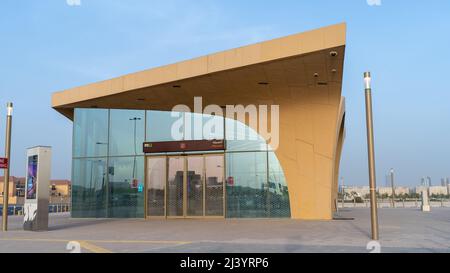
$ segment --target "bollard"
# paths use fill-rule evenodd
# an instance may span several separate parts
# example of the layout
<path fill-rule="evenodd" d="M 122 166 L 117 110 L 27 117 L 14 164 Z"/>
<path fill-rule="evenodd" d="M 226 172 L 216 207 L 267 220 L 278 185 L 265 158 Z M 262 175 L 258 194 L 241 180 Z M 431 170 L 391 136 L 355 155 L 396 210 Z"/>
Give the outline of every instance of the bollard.
<path fill-rule="evenodd" d="M 14 204 L 13 209 L 13 215 L 16 215 L 16 207 Z"/>
<path fill-rule="evenodd" d="M 425 212 L 430 212 L 431 209 L 429 195 L 428 189 L 423 191 L 422 192 L 422 211 Z"/>
<path fill-rule="evenodd" d="M 403 208 L 405 208 L 405 199 L 402 200 L 403 204 Z"/>

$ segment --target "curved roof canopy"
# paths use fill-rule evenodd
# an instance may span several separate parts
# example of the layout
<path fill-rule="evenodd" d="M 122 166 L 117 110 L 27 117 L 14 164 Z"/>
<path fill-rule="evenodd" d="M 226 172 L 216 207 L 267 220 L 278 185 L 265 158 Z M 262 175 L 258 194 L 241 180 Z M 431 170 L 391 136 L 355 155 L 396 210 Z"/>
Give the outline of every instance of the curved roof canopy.
<path fill-rule="evenodd" d="M 183 104 L 193 107 L 193 96 L 203 96 L 203 104 L 215 104 L 219 105 L 255 103 L 255 99 L 266 104 L 275 99 L 294 99 L 293 88 L 317 88 L 320 92 L 326 90 L 328 96 L 340 96 L 343 71 L 346 37 L 346 24 L 342 23 L 307 32 L 292 35 L 200 57 L 185 61 L 142 71 L 54 93 L 52 97 L 52 107 L 72 120 L 74 108 L 105 108 L 128 109 L 171 110 L 174 105 Z"/>

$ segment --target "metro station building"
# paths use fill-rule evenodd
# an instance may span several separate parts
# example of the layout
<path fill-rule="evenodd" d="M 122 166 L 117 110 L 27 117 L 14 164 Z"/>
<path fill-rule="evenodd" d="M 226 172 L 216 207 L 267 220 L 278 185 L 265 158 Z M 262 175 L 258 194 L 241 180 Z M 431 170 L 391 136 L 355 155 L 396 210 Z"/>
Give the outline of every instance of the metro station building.
<path fill-rule="evenodd" d="M 229 50 L 54 93 L 52 97 L 52 107 L 73 122 L 72 189 L 72 217 L 79 218 L 263 218 L 331 219 L 336 208 L 339 166 L 344 136 L 345 104 L 341 94 L 346 38 L 346 24 L 340 24 Z M 276 121 L 279 131 L 279 142 L 276 148 L 258 134 L 258 127 L 247 118 L 243 121 L 219 115 L 210 115 L 185 111 L 173 111 L 173 107 L 182 104 L 194 110 L 194 97 L 201 97 L 203 105 L 216 105 L 223 107 L 230 105 L 279 105 L 279 121 L 267 120 L 272 129 Z M 205 121 L 213 119 L 222 123 L 221 129 L 206 135 L 188 122 L 180 126 L 182 139 L 173 139 L 173 127 L 181 116 L 183 121 L 199 118 Z M 228 132 L 233 132 L 232 128 L 242 128 L 249 139 L 230 138 Z"/>

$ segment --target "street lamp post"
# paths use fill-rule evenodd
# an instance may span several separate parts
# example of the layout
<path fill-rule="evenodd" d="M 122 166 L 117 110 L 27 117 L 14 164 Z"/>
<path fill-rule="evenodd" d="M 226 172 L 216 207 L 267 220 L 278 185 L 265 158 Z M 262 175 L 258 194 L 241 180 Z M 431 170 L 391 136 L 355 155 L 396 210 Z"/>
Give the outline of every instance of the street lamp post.
<path fill-rule="evenodd" d="M 9 201 L 8 203 L 9 193 L 9 186 L 10 166 L 11 162 L 10 157 L 11 139 L 12 119 L 13 105 L 10 101 L 7 105 L 7 123 L 6 127 L 5 148 L 5 156 L 8 162 L 8 165 L 4 172 L 4 176 L 3 199 L 3 203 L 2 226 L 2 230 L 7 232 L 8 220 L 8 209 Z"/>
<path fill-rule="evenodd" d="M 367 134 L 368 156 L 369 174 L 370 192 L 371 214 L 371 221 L 372 239 L 377 241 L 379 237 L 378 228 L 377 204 L 376 187 L 375 162 L 374 139 L 372 109 L 371 79 L 371 75 L 370 72 L 365 72 L 364 75 L 365 91 L 366 113 Z"/>
<path fill-rule="evenodd" d="M 141 120 L 141 118 L 135 117 L 129 119 L 130 121 L 134 121 L 134 150 L 135 156 L 134 154 L 133 169 L 133 173 L 132 175 L 133 183 L 136 178 L 135 176 L 136 166 L 136 161 L 137 151 L 136 147 L 137 135 L 136 133 L 137 121 Z"/>
<path fill-rule="evenodd" d="M 345 182 L 343 177 L 341 177 L 342 185 L 342 194 L 341 192 L 342 196 L 342 208 L 344 208 L 345 204 L 345 187 L 344 182 Z"/>
<path fill-rule="evenodd" d="M 390 176 L 392 192 L 391 200 L 392 204 L 392 207 L 395 208 L 395 195 L 394 178 L 394 170 L 392 167 L 390 171 Z"/>

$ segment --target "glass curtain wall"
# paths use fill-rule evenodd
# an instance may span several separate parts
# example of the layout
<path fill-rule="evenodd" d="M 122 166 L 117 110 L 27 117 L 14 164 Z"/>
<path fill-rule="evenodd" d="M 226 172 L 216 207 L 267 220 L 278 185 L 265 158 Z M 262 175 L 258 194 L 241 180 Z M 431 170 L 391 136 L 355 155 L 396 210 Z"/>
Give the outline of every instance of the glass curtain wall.
<path fill-rule="evenodd" d="M 109 204 L 108 216 L 112 218 L 140 218 L 144 217 L 144 161 L 142 145 L 145 138 L 145 111 L 137 110 L 116 110 L 110 109 L 109 130 L 108 179 L 109 187 L 108 206 Z"/>
<path fill-rule="evenodd" d="M 108 125 L 109 111 L 105 109 L 75 109 L 73 127 L 73 143 L 72 190 L 72 217 L 81 218 L 100 218 L 107 217 L 107 161 Z"/>
<path fill-rule="evenodd" d="M 72 191 L 72 216 L 77 218 L 94 217 L 100 218 L 104 217 L 115 218 L 139 218 L 144 217 L 144 159 L 142 147 L 145 137 L 145 111 L 130 110 L 88 109 L 75 109 L 74 118 L 74 125 Z"/>
<path fill-rule="evenodd" d="M 226 154 L 227 192 L 227 217 L 232 218 L 281 218 L 290 217 L 290 206 L 287 186 L 283 171 L 279 162 L 275 154 L 263 138 L 254 130 L 240 121 L 226 119 L 226 138 L 227 149 Z"/>
<path fill-rule="evenodd" d="M 141 145 L 145 141 L 164 141 L 214 139 L 226 139 L 225 163 L 226 175 L 226 217 L 239 218 L 290 217 L 290 213 L 288 191 L 283 171 L 275 154 L 255 131 L 239 121 L 216 116 L 188 113 L 178 113 L 158 111 L 100 109 L 75 109 L 73 127 L 72 217 L 96 217 L 139 218 L 144 217 L 144 156 Z M 202 120 L 200 127 L 197 120 Z"/>

